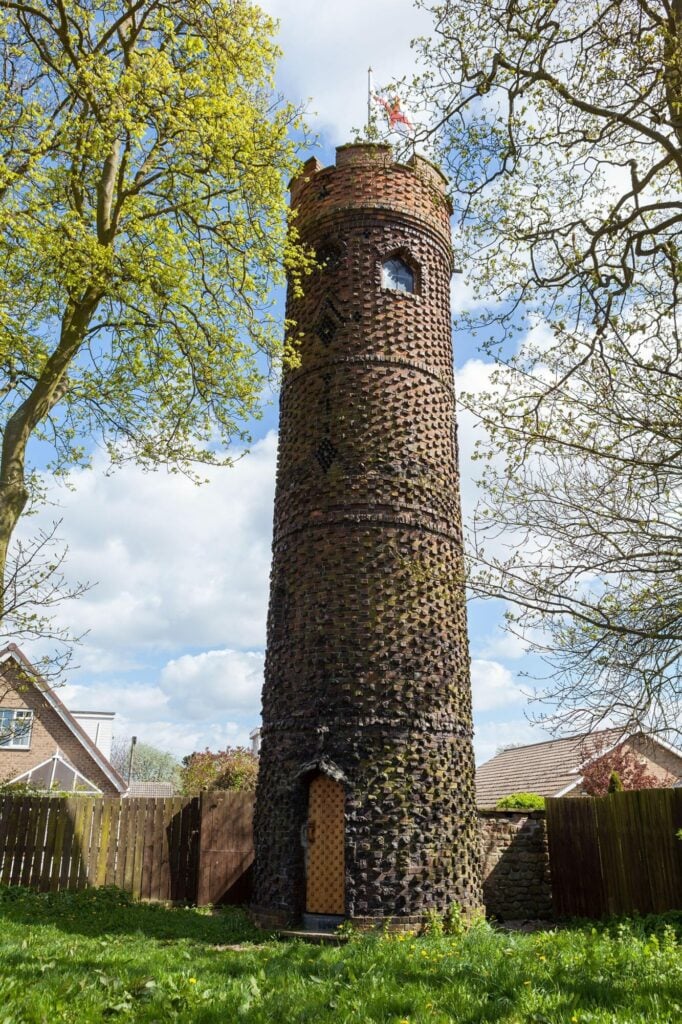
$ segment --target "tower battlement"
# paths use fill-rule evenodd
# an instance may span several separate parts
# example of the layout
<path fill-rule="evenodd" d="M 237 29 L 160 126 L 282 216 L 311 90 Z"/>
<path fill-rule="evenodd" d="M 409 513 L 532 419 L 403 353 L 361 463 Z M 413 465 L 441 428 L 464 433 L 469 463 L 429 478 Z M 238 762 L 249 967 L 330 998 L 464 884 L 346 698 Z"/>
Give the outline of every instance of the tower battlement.
<path fill-rule="evenodd" d="M 447 193 L 447 180 L 437 167 L 421 156 L 415 155 L 406 163 L 395 162 L 391 145 L 372 143 L 352 143 L 336 148 L 336 165 L 324 167 L 317 158 L 311 158 L 304 164 L 300 174 L 290 182 L 291 207 L 296 211 L 298 229 L 304 234 L 312 221 L 318 230 L 329 218 L 334 220 L 358 210 L 372 210 L 377 217 L 383 213 L 386 220 L 400 218 L 439 237 L 447 253 L 451 254 L 450 220 L 452 205 Z"/>

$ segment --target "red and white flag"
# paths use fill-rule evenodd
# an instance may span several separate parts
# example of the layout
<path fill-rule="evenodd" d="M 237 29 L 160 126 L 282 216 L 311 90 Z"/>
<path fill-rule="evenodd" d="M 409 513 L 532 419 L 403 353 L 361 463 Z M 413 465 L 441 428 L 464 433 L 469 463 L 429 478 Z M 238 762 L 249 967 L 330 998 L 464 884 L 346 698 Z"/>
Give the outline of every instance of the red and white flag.
<path fill-rule="evenodd" d="M 389 130 L 411 135 L 415 130 L 414 126 L 401 106 L 400 98 L 396 95 L 388 97 L 379 93 L 374 93 L 372 98 L 374 102 L 382 106 L 387 116 L 389 124 Z"/>
<path fill-rule="evenodd" d="M 371 66 L 368 70 L 368 134 L 374 121 L 372 112 L 373 104 L 381 106 L 386 114 L 388 121 L 389 131 L 394 131 L 406 135 L 412 136 L 415 132 L 415 127 L 401 105 L 401 101 L 398 95 L 388 95 L 386 90 L 375 91 L 373 83 L 373 74 Z"/>
<path fill-rule="evenodd" d="M 415 127 L 409 117 L 400 107 L 400 96 L 394 96 L 388 97 L 382 96 L 380 92 L 375 92 L 373 96 L 374 101 L 384 108 L 388 121 L 388 126 L 390 131 L 398 131 L 403 135 L 412 135 L 415 129 Z"/>

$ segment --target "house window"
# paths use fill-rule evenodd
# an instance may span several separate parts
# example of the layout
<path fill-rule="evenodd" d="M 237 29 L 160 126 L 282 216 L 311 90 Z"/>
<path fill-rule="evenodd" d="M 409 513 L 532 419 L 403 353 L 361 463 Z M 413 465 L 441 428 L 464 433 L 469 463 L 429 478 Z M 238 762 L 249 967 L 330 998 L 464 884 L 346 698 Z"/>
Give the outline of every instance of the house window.
<path fill-rule="evenodd" d="M 415 273 L 407 264 L 400 259 L 395 257 L 385 261 L 382 265 L 382 288 L 407 293 L 415 293 Z"/>
<path fill-rule="evenodd" d="M 14 709 L 0 709 L 0 748 L 10 748 L 29 749 L 33 716 L 33 711 Z"/>

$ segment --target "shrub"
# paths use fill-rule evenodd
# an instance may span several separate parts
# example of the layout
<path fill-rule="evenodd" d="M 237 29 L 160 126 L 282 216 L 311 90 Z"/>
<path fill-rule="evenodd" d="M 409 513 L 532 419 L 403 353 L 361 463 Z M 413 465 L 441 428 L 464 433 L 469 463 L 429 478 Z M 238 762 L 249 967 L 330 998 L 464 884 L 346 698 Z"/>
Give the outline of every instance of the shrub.
<path fill-rule="evenodd" d="M 463 914 L 461 906 L 454 901 L 448 907 L 444 915 L 440 915 L 436 910 L 427 910 L 421 930 L 422 935 L 434 937 L 450 936 L 459 937 L 465 934 L 473 920 L 468 920 Z"/>
<path fill-rule="evenodd" d="M 7 795 L 20 797 L 27 796 L 43 796 L 47 795 L 47 791 L 32 785 L 26 782 L 14 782 L 7 780 L 0 782 L 0 796 Z"/>
<path fill-rule="evenodd" d="M 186 794 L 190 794 L 205 790 L 255 790 L 258 772 L 258 758 L 249 750 L 243 747 L 228 747 L 223 751 L 212 752 L 207 749 L 202 752 L 195 752 L 183 758 L 181 776 L 182 791 Z"/>
<path fill-rule="evenodd" d="M 458 937 L 462 935 L 466 932 L 468 923 L 462 912 L 461 906 L 458 903 L 454 902 L 449 905 L 444 918 L 444 931 L 446 935 Z"/>
<path fill-rule="evenodd" d="M 513 810 L 545 810 L 545 798 L 537 793 L 529 792 L 517 792 L 508 795 L 500 799 L 496 805 L 496 809 Z"/>
<path fill-rule="evenodd" d="M 625 790 L 619 774 L 617 770 L 612 770 L 609 777 L 608 786 L 608 793 L 622 792 Z"/>

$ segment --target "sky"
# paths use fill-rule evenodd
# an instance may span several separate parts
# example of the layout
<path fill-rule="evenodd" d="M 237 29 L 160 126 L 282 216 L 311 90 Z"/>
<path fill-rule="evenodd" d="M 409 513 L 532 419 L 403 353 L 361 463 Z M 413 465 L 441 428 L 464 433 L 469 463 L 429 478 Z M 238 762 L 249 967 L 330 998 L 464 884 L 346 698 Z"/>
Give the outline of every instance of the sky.
<path fill-rule="evenodd" d="M 59 612 L 75 633 L 88 631 L 76 657 L 78 666 L 58 693 L 70 709 L 116 711 L 115 734 L 132 736 L 181 756 L 196 750 L 248 743 L 249 732 L 259 724 L 276 458 L 277 399 L 272 395 L 249 450 L 232 468 L 208 470 L 208 482 L 199 488 L 180 474 L 148 473 L 127 465 L 112 474 L 104 456 L 96 452 L 92 469 L 73 473 L 70 489 L 50 484 L 51 516 L 62 518 L 59 535 L 68 546 L 68 573 L 71 579 L 94 583 L 88 593 Z M 277 84 L 288 100 L 306 103 L 309 123 L 320 140 L 315 154 L 326 164 L 334 161 L 334 147 L 347 142 L 366 117 L 367 67 L 372 64 L 378 84 L 414 71 L 413 37 L 429 33 L 430 17 L 404 0 L 261 0 L 261 6 L 281 20 L 279 40 L 284 52 Z M 500 629 L 502 605 L 471 602 L 469 612 L 477 761 L 490 758 L 501 744 L 541 741 L 546 734 L 526 721 L 523 645 Z M 491 369 L 476 350 L 474 340 L 458 337 L 455 357 L 457 386 L 470 392 L 485 386 Z M 459 413 L 464 517 L 470 514 L 477 498 L 471 455 L 478 428 L 469 414 Z M 471 299 L 465 276 L 454 278 L 453 301 L 455 316 Z"/>

